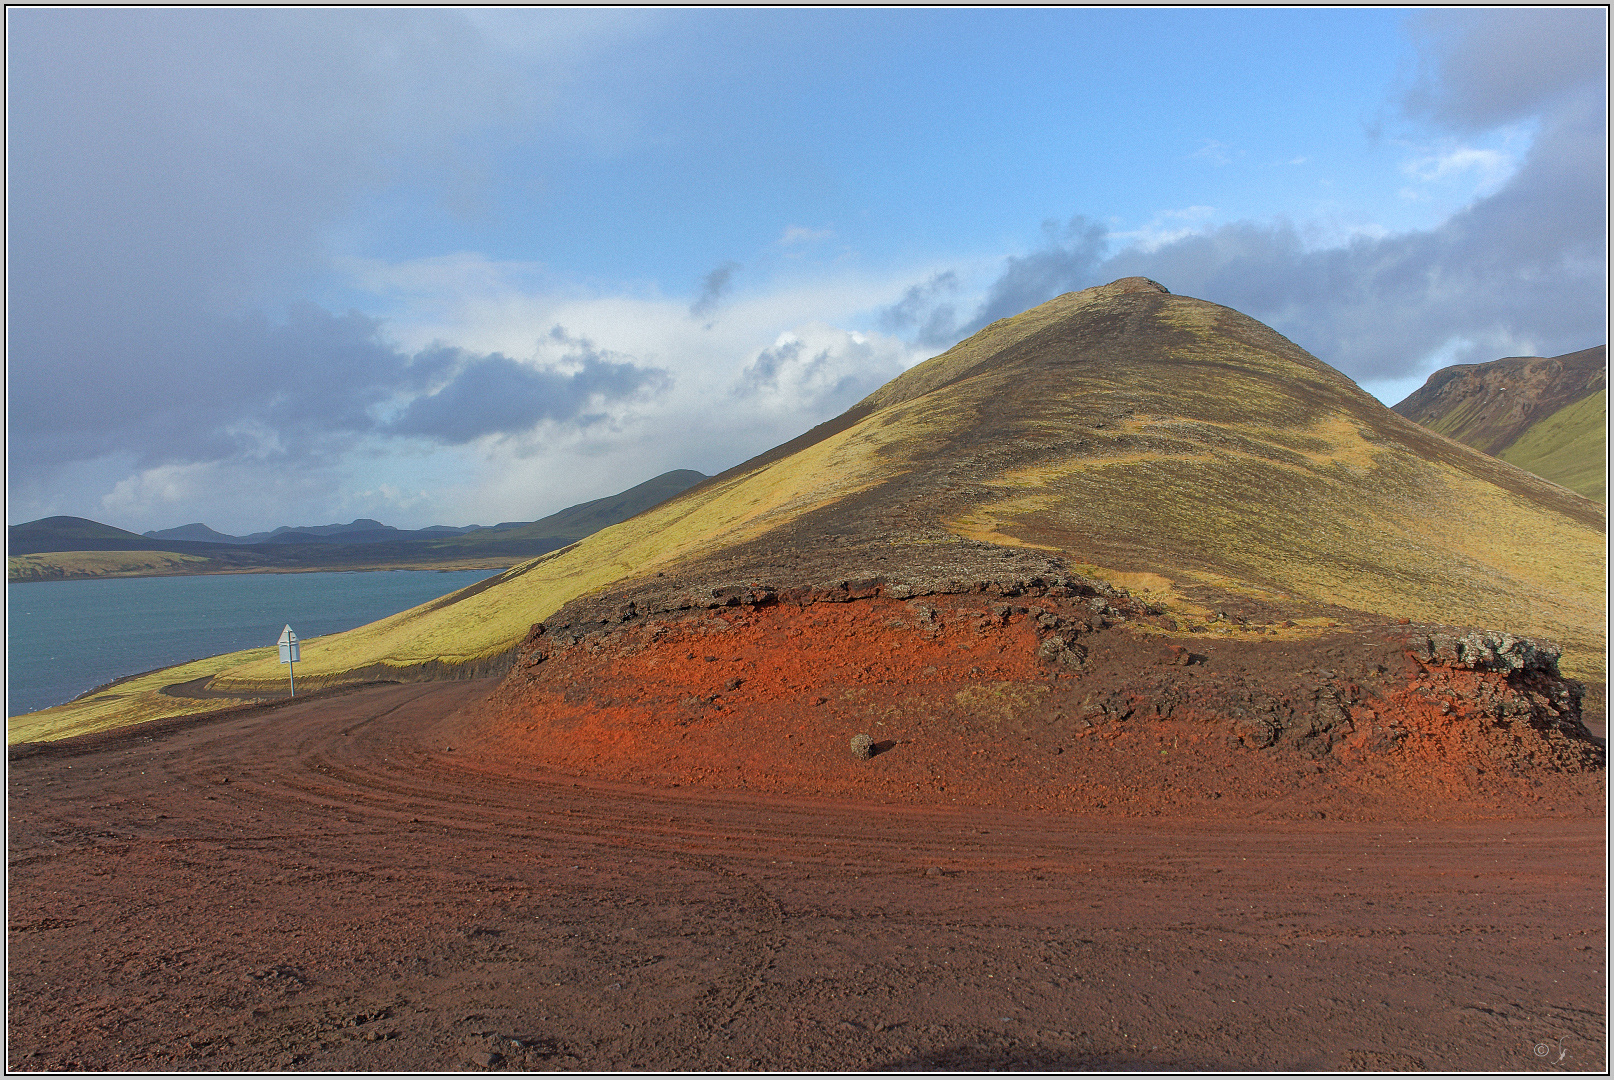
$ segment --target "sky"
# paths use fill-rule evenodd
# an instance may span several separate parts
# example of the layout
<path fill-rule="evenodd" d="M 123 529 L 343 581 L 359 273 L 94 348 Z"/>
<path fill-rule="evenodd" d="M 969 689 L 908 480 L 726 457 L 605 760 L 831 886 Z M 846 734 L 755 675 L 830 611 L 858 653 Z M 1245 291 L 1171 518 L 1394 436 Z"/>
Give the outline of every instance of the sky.
<path fill-rule="evenodd" d="M 7 21 L 7 514 L 12 523 L 65 513 L 140 532 L 200 521 L 226 534 L 372 518 L 403 528 L 530 520 L 678 468 L 716 473 L 799 434 L 985 325 L 1064 293 L 1136 274 L 1259 318 L 1392 405 L 1445 365 L 1578 350 L 1607 341 L 1607 14 L 1602 8 L 1524 9 L 164 9 L 10 8 Z"/>

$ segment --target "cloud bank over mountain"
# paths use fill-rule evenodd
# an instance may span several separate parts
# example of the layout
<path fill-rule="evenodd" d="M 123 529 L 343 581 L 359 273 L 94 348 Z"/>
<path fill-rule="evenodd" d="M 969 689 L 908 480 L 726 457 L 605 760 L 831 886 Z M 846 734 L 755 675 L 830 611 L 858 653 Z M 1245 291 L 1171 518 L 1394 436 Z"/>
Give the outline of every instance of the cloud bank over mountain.
<path fill-rule="evenodd" d="M 675 467 L 717 472 L 838 412 L 895 374 L 987 324 L 1064 292 L 1135 273 L 1255 316 L 1371 388 L 1414 384 L 1437 365 L 1599 344 L 1605 320 L 1605 13 L 1592 9 L 1431 12 L 661 12 L 12 9 L 9 13 L 9 494 L 13 521 L 70 512 L 140 531 L 198 519 L 231 533 L 287 521 L 376 517 L 404 526 L 531 518 Z M 1174 44 L 1187 32 L 1219 46 L 1210 60 Z M 1172 116 L 1147 98 L 1175 77 Z M 1201 81 L 1227 88 L 1215 105 L 1191 94 Z M 1277 40 L 1288 54 L 1251 66 Z M 1087 56 L 1076 74 L 1053 61 Z"/>
<path fill-rule="evenodd" d="M 1427 45 L 1418 82 L 1402 98 L 1408 112 L 1434 121 L 1451 159 L 1488 160 L 1462 148 L 1461 138 L 1511 124 L 1529 123 L 1535 131 L 1521 161 L 1498 189 L 1477 199 L 1432 229 L 1355 238 L 1339 244 L 1310 244 L 1302 227 L 1291 221 L 1238 221 L 1191 233 L 1155 247 L 1118 244 L 1103 225 L 1083 216 L 1045 225 L 1044 246 L 1009 259 L 972 316 L 947 325 L 955 308 L 950 296 L 932 299 L 945 273 L 913 287 L 885 316 L 898 326 L 924 326 L 918 337 L 929 342 L 953 340 L 1066 291 L 1125 276 L 1150 276 L 1182 294 L 1211 299 L 1265 321 L 1360 381 L 1386 379 L 1451 363 L 1482 362 L 1511 354 L 1554 355 L 1598 343 L 1603 333 L 1606 292 L 1606 96 L 1603 49 L 1560 12 L 1516 9 L 1483 14 L 1431 13 L 1421 21 Z"/>

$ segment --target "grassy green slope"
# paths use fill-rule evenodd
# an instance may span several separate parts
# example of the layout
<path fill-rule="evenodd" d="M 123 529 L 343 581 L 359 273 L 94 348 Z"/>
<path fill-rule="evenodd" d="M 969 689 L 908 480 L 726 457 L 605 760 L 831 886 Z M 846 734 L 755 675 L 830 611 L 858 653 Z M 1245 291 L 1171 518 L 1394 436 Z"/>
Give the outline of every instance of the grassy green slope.
<path fill-rule="evenodd" d="M 185 573 L 212 567 L 213 561 L 203 556 L 161 551 L 67 551 L 27 555 L 8 556 L 8 582 L 41 582 L 76 578 L 147 576 Z"/>
<path fill-rule="evenodd" d="M 1433 373 L 1424 386 L 1393 407 L 1395 412 L 1456 441 L 1495 456 L 1601 502 L 1606 502 L 1606 346 L 1598 346 L 1554 357 L 1509 357 L 1482 364 L 1456 365 Z"/>
<path fill-rule="evenodd" d="M 1532 426 L 1518 439 L 1498 455 L 1502 459 L 1606 505 L 1607 445 L 1607 392 L 1606 388 L 1567 406 Z"/>

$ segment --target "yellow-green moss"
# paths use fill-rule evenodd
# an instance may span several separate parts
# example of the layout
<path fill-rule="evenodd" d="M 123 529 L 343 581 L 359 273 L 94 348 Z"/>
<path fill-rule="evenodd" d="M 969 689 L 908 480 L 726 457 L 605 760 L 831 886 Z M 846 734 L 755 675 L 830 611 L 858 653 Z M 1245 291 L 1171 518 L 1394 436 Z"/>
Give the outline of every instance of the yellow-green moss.
<path fill-rule="evenodd" d="M 1607 439 L 1607 392 L 1605 388 L 1563 408 L 1535 424 L 1497 456 L 1502 459 L 1606 505 Z"/>

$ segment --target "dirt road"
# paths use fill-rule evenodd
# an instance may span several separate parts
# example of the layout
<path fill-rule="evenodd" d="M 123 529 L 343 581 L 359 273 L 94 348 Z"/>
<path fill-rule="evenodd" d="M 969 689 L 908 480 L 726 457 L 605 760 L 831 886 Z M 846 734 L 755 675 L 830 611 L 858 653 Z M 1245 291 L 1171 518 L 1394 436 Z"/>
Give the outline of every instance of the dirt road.
<path fill-rule="evenodd" d="M 25 1070 L 282 1069 L 1262 1069 L 1601 1070 L 1606 1062 L 1603 818 L 1553 816 L 1457 823 L 1200 822 L 873 803 L 583 782 L 476 750 L 474 705 L 493 688 L 484 682 L 384 687 L 13 756 L 9 778 L 9 1068 Z"/>

